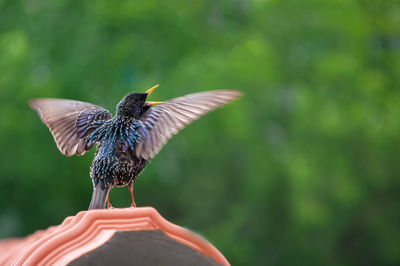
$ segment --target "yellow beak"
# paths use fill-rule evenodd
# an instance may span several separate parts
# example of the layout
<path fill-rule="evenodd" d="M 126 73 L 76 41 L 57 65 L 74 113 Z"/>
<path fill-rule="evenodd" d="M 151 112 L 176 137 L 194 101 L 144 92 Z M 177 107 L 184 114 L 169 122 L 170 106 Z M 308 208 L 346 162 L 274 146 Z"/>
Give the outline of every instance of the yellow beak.
<path fill-rule="evenodd" d="M 154 86 L 147 91 L 146 92 L 147 95 L 150 95 L 159 85 L 158 84 Z"/>
<path fill-rule="evenodd" d="M 146 102 L 147 105 L 152 106 L 159 104 L 163 103 L 161 102 L 163 101 L 149 101 L 151 102 Z M 147 95 L 149 96 L 159 85 L 157 84 L 147 91 L 146 92 Z"/>
<path fill-rule="evenodd" d="M 146 102 L 147 105 L 152 106 L 163 103 L 162 101 L 149 101 L 151 102 Z"/>

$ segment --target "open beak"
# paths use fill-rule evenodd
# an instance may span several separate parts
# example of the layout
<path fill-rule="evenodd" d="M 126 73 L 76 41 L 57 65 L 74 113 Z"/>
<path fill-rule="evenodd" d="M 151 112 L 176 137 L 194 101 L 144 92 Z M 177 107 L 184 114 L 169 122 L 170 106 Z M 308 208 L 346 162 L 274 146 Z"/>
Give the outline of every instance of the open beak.
<path fill-rule="evenodd" d="M 147 101 L 146 104 L 150 106 L 154 106 L 155 105 L 160 104 L 163 102 L 161 101 Z M 146 92 L 147 96 L 148 96 L 159 86 L 158 84 L 154 86 L 147 91 Z"/>

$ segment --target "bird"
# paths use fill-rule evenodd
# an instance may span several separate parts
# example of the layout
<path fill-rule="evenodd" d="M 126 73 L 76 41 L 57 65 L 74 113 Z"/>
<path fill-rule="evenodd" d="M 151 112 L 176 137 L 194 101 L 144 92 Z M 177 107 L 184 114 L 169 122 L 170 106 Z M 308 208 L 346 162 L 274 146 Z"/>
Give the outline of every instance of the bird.
<path fill-rule="evenodd" d="M 149 162 L 156 155 L 172 136 L 176 134 L 187 125 L 212 110 L 240 97 L 242 93 L 237 90 L 221 90 L 197 92 L 165 101 L 146 101 L 148 96 L 159 86 L 155 85 L 144 93 L 138 92 L 133 92 L 126 94 L 117 105 L 114 117 L 107 109 L 97 105 L 81 101 L 53 98 L 40 98 L 32 99 L 28 102 L 31 108 L 37 112 L 41 120 L 49 129 L 55 141 L 60 152 L 68 157 L 74 155 L 82 155 L 89 150 L 96 144 L 97 148 L 94 159 L 90 167 L 90 175 L 93 185 L 92 196 L 88 210 L 112 208 L 109 199 L 109 193 L 113 187 L 122 187 L 128 185 L 132 202 L 131 207 L 136 207 L 133 192 L 133 183 Z"/>

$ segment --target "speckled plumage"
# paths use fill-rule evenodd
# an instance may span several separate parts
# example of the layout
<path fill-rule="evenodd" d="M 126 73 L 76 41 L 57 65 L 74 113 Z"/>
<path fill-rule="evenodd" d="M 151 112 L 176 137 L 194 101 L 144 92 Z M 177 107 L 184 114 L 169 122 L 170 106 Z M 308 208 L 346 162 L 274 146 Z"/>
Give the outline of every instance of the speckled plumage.
<path fill-rule="evenodd" d="M 91 167 L 91 176 L 93 180 L 94 186 L 100 185 L 102 189 L 109 186 L 124 186 L 132 182 L 135 178 L 143 169 L 148 161 L 135 155 L 134 151 L 139 135 L 138 128 L 142 126 L 141 122 L 133 118 L 116 116 L 112 119 L 104 122 L 104 124 L 89 135 L 86 142 L 86 146 L 90 146 L 97 142 L 99 143 L 97 151 Z"/>
<path fill-rule="evenodd" d="M 55 140 L 60 151 L 67 156 L 83 154 L 97 143 L 97 151 L 91 166 L 90 171 L 94 189 L 89 209 L 106 208 L 106 202 L 109 192 L 114 186 L 118 187 L 128 185 L 132 188 L 134 180 L 142 171 L 150 159 L 154 157 L 171 137 L 188 124 L 197 119 L 202 115 L 240 96 L 239 91 L 226 90 L 203 92 L 191 94 L 163 102 L 146 102 L 147 97 L 156 86 L 145 93 L 131 93 L 125 96 L 117 106 L 116 114 L 113 118 L 111 113 L 102 107 L 88 103 L 71 100 L 44 98 L 31 100 L 30 105 L 39 115 L 42 120 L 49 128 Z"/>

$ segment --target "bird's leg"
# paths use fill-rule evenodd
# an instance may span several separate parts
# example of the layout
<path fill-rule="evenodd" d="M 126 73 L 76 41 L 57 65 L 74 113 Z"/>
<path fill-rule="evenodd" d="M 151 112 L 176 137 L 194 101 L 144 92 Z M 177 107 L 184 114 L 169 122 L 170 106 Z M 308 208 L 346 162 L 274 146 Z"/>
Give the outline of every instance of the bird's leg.
<path fill-rule="evenodd" d="M 107 197 L 107 208 L 113 208 L 110 202 L 109 197 L 108 195 Z"/>
<path fill-rule="evenodd" d="M 132 203 L 131 207 L 136 207 L 136 206 L 133 194 L 133 182 L 130 182 L 128 186 L 130 192 Z"/>

